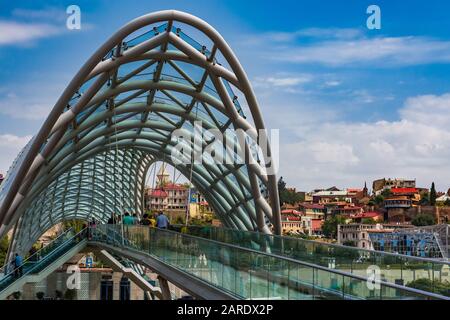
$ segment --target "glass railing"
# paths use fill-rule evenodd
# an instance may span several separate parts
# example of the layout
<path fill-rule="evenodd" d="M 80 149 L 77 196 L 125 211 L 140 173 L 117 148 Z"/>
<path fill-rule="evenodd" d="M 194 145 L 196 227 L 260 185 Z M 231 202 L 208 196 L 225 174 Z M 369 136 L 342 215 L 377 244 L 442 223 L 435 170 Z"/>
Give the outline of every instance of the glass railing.
<path fill-rule="evenodd" d="M 279 255 L 325 267 L 342 271 L 363 277 L 367 277 L 369 273 L 378 268 L 382 281 L 402 285 L 419 288 L 425 291 L 437 293 L 443 295 L 450 296 L 450 266 L 448 262 L 397 254 L 357 248 L 285 236 L 277 236 L 248 231 L 244 231 L 208 226 L 179 226 L 173 226 L 175 231 L 220 242 L 233 244 L 250 249 Z"/>
<path fill-rule="evenodd" d="M 15 267 L 12 265 L 6 267 L 6 272 L 4 269 L 0 277 L 0 292 L 8 287 L 17 280 L 27 275 L 39 273 L 69 250 L 76 244 L 85 238 L 87 229 L 84 229 L 77 233 L 72 229 L 68 229 L 48 244 L 25 259 L 20 267 Z"/>
<path fill-rule="evenodd" d="M 143 254 L 147 254 L 207 283 L 240 299 L 299 299 L 303 300 L 320 299 L 380 299 L 387 300 L 416 299 L 420 300 L 435 299 L 440 299 L 444 297 L 397 285 L 380 282 L 370 282 L 365 278 L 336 270 L 332 270 L 305 262 L 237 246 L 232 244 L 219 242 L 172 231 L 156 229 L 143 226 L 124 226 L 123 233 L 120 225 L 103 225 L 92 230 L 92 240 L 110 244 L 119 247 L 135 250 Z"/>

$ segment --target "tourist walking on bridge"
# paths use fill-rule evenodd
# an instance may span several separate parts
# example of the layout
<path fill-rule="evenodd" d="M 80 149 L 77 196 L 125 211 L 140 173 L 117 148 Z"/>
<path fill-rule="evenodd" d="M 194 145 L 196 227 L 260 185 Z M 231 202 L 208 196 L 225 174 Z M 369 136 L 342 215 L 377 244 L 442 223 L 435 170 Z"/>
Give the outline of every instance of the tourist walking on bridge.
<path fill-rule="evenodd" d="M 164 229 L 168 229 L 170 223 L 168 217 L 161 211 L 158 215 L 156 220 L 156 224 L 157 228 Z"/>
<path fill-rule="evenodd" d="M 17 253 L 16 253 L 14 262 L 15 270 L 15 277 L 18 278 L 22 276 L 23 272 L 23 258 Z"/>

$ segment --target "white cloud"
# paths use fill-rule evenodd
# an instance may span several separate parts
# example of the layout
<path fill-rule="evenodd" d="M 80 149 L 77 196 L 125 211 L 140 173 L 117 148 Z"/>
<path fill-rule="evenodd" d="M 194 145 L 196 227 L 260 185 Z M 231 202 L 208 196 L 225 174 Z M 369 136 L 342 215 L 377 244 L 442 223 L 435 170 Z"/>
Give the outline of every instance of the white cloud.
<path fill-rule="evenodd" d="M 390 67 L 397 66 L 405 66 L 435 63 L 450 63 L 450 41 L 418 36 L 408 36 L 398 37 L 380 36 L 370 37 L 364 34 L 361 29 L 343 28 L 309 28 L 291 32 L 271 32 L 258 35 L 245 36 L 239 44 L 256 51 L 259 55 L 271 60 L 293 63 L 306 64 L 319 64 L 332 67 L 345 66 L 369 65 Z"/>
<path fill-rule="evenodd" d="M 297 31 L 295 34 L 299 37 L 327 38 L 340 39 L 352 39 L 363 36 L 363 32 L 359 29 L 353 28 L 308 28 Z"/>
<path fill-rule="evenodd" d="M 266 56 L 272 59 L 297 63 L 317 63 L 335 67 L 345 65 L 372 64 L 388 66 L 403 66 L 432 63 L 450 63 L 450 42 L 421 37 L 408 36 L 410 37 L 382 37 L 353 39 L 348 41 L 336 40 L 315 42 L 311 44 L 291 44 L 289 48 L 285 48 L 276 55 L 271 53 Z"/>
<path fill-rule="evenodd" d="M 6 115 L 15 119 L 38 120 L 44 119 L 49 113 L 53 104 L 49 98 L 45 98 L 38 96 L 28 95 L 25 97 L 20 96 L 14 93 L 9 92 L 7 95 L 2 98 L 0 96 L 0 114 Z"/>
<path fill-rule="evenodd" d="M 260 86 L 261 87 L 273 86 L 278 87 L 291 87 L 307 83 L 312 81 L 312 76 L 307 74 L 300 74 L 302 75 L 290 76 L 277 76 L 263 77 L 259 77 L 255 79 L 254 86 L 256 87 Z"/>
<path fill-rule="evenodd" d="M 0 134 L 0 147 L 1 151 L 0 156 L 0 173 L 5 174 L 9 168 L 13 161 L 21 150 L 32 137 L 30 136 L 24 136 L 22 137 L 10 134 Z"/>
<path fill-rule="evenodd" d="M 44 23 L 26 23 L 11 21 L 0 20 L 0 46 L 11 45 L 29 45 L 34 41 L 39 39 L 46 38 L 59 34 L 64 30 L 53 25 Z"/>
<path fill-rule="evenodd" d="M 281 174 L 287 182 L 303 190 L 336 185 L 343 187 L 361 186 L 366 180 L 369 184 L 372 180 L 384 177 L 399 177 L 416 178 L 420 187 L 429 187 L 434 180 L 439 190 L 447 190 L 450 186 L 450 173 L 448 166 L 450 155 L 450 93 L 439 96 L 418 96 L 407 99 L 400 111 L 400 119 L 396 121 L 360 122 L 321 121 L 316 119 L 315 124 L 311 123 L 311 119 L 305 119 L 303 112 L 289 116 L 298 120 L 295 125 L 288 122 L 280 134 L 283 140 L 280 147 L 280 160 Z"/>
<path fill-rule="evenodd" d="M 325 86 L 330 87 L 335 87 L 341 85 L 341 81 L 333 80 L 329 80 L 331 81 L 326 81 L 325 84 Z"/>
<path fill-rule="evenodd" d="M 44 20 L 48 21 L 50 20 L 58 22 L 62 22 L 66 20 L 67 16 L 66 12 L 60 8 L 54 7 L 49 7 L 42 9 L 29 9 L 17 8 L 12 11 L 12 15 L 15 17 L 27 19 L 38 20 Z"/>
<path fill-rule="evenodd" d="M 306 28 L 298 30 L 289 32 L 284 32 L 276 31 L 263 33 L 256 36 L 246 36 L 244 41 L 248 44 L 265 44 L 273 42 L 278 43 L 285 43 L 295 41 L 304 38 L 327 39 L 338 39 L 347 40 L 352 39 L 363 36 L 362 30 L 354 28 Z"/>

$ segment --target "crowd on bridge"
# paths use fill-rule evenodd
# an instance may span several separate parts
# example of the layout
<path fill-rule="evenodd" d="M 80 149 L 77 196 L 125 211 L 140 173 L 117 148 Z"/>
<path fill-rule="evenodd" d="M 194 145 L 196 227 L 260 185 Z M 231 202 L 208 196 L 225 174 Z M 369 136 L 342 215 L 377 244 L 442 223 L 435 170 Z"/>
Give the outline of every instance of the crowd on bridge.
<path fill-rule="evenodd" d="M 123 215 L 119 215 L 113 214 L 108 220 L 107 224 L 114 225 L 114 224 L 133 225 L 141 225 L 163 229 L 168 229 L 170 225 L 169 219 L 165 213 L 161 211 L 155 215 L 145 213 L 140 220 L 137 214 L 131 214 L 127 212 Z M 96 220 L 91 220 L 90 227 L 96 224 Z"/>

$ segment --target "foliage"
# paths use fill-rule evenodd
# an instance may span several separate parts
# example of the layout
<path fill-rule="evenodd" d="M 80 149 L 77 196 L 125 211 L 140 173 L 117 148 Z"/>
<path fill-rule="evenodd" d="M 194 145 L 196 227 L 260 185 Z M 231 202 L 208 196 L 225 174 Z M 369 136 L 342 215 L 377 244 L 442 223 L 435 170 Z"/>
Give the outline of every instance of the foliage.
<path fill-rule="evenodd" d="M 6 235 L 2 238 L 0 238 L 0 266 L 2 266 L 4 264 L 7 253 L 7 252 L 9 245 L 9 240 L 7 236 Z"/>
<path fill-rule="evenodd" d="M 36 298 L 39 300 L 43 300 L 44 296 L 45 296 L 44 292 L 40 292 L 42 291 L 36 293 Z"/>
<path fill-rule="evenodd" d="M 286 188 L 286 184 L 283 180 L 283 177 L 279 177 L 281 178 L 278 181 L 278 187 L 279 195 L 280 205 L 283 205 L 285 203 L 292 204 L 292 205 L 299 202 L 304 201 L 304 195 L 293 191 L 294 190 L 289 190 Z"/>
<path fill-rule="evenodd" d="M 405 285 L 409 287 L 424 291 L 432 292 L 443 295 L 448 296 L 450 296 L 450 282 L 447 281 L 443 282 L 439 281 L 436 279 L 433 281 L 429 279 L 425 278 L 421 278 L 410 282 Z"/>
<path fill-rule="evenodd" d="M 436 202 L 437 194 L 436 195 L 435 185 L 433 181 L 431 186 L 429 199 L 430 205 L 435 206 Z"/>
<path fill-rule="evenodd" d="M 82 230 L 85 223 L 83 220 L 77 220 L 73 219 L 75 220 L 67 220 L 63 222 L 63 229 L 66 230 L 67 230 L 71 228 L 77 233 L 81 231 Z"/>
<path fill-rule="evenodd" d="M 61 300 L 63 297 L 63 293 L 61 291 L 57 290 L 55 290 L 55 299 L 57 300 Z"/>
<path fill-rule="evenodd" d="M 379 206 L 383 204 L 385 198 L 383 198 L 385 197 L 381 195 L 377 195 L 374 199 L 375 200 L 373 200 L 375 204 Z"/>
<path fill-rule="evenodd" d="M 421 205 L 425 206 L 430 204 L 429 197 L 429 193 L 426 191 L 419 194 L 421 195 L 421 199 L 419 203 Z"/>
<path fill-rule="evenodd" d="M 362 224 L 375 224 L 377 223 L 374 219 L 370 218 L 363 218 L 361 221 Z"/>
<path fill-rule="evenodd" d="M 21 291 L 17 291 L 12 294 L 12 295 L 15 300 L 20 300 L 21 296 L 22 296 L 22 292 Z"/>
<path fill-rule="evenodd" d="M 391 190 L 390 189 L 386 189 L 382 191 L 381 194 L 383 197 L 383 198 L 387 198 L 391 196 L 392 194 Z"/>
<path fill-rule="evenodd" d="M 333 238 L 334 240 L 337 236 L 337 229 L 339 224 L 345 224 L 345 220 L 343 217 L 339 216 L 334 216 L 329 218 L 325 221 L 324 222 L 322 226 L 322 231 L 324 235 L 328 238 Z"/>
<path fill-rule="evenodd" d="M 434 225 L 435 223 L 435 219 L 433 216 L 425 214 L 419 214 L 410 222 L 415 226 L 425 226 Z"/>
<path fill-rule="evenodd" d="M 450 199 L 447 199 L 444 203 L 445 206 L 450 206 Z"/>
<path fill-rule="evenodd" d="M 185 219 L 181 216 L 177 216 L 175 220 L 175 224 L 183 224 L 185 223 Z"/>
<path fill-rule="evenodd" d="M 347 240 L 343 242 L 343 245 L 346 246 L 354 247 L 356 246 L 354 242 L 349 240 Z"/>
<path fill-rule="evenodd" d="M 75 300 L 76 296 L 77 296 L 77 292 L 76 289 L 67 289 L 64 294 L 64 299 L 67 300 Z"/>

